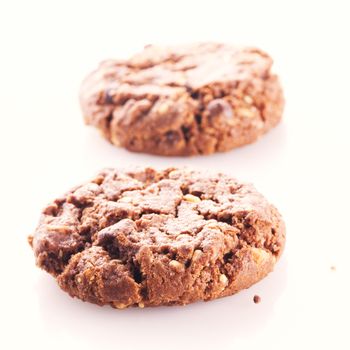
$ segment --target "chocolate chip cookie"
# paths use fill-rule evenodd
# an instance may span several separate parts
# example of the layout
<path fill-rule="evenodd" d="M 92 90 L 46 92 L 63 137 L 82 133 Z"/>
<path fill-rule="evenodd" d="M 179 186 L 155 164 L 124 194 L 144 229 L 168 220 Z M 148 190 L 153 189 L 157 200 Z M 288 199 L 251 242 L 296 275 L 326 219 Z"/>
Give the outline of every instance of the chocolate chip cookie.
<path fill-rule="evenodd" d="M 285 240 L 285 229 L 283 221 L 277 210 L 251 185 L 243 183 L 223 174 L 210 175 L 192 170 L 171 168 L 160 171 L 148 169 L 124 170 L 108 169 L 101 172 L 89 182 L 73 189 L 44 208 L 37 230 L 29 239 L 35 254 L 37 265 L 56 277 L 61 288 L 72 296 L 99 305 L 108 304 L 116 308 L 125 308 L 131 306 L 183 305 L 200 300 L 209 300 L 233 294 L 256 283 L 271 271 L 282 252 Z"/>
<path fill-rule="evenodd" d="M 203 154 L 225 151 L 253 142 L 273 127 L 280 121 L 284 104 L 281 87 L 277 76 L 271 72 L 272 60 L 267 54 L 257 48 L 242 48 L 216 43 L 203 43 L 184 46 L 172 47 L 147 46 L 142 52 L 126 60 L 109 60 L 100 64 L 99 68 L 86 78 L 81 87 L 81 106 L 86 123 L 97 127 L 110 142 L 131 151 L 173 156 L 183 156 Z"/>

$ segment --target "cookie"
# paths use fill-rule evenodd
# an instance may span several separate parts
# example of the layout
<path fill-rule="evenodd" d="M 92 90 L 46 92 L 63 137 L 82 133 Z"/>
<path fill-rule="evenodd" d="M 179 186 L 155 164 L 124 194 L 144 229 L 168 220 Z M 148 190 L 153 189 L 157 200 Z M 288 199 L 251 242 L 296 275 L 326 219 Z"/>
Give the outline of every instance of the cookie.
<path fill-rule="evenodd" d="M 112 143 L 132 151 L 171 156 L 186 156 L 226 151 L 253 142 L 277 124 L 281 119 L 284 101 L 280 84 L 276 75 L 271 72 L 272 60 L 266 53 L 255 48 L 241 48 L 228 45 L 212 43 L 205 43 L 184 46 L 172 47 L 148 46 L 140 53 L 127 60 L 109 60 L 100 64 L 99 68 L 87 77 L 82 85 L 80 97 L 85 122 L 98 128 L 106 139 Z"/>
<path fill-rule="evenodd" d="M 285 229 L 283 221 L 277 210 L 249 184 L 242 183 L 231 177 L 221 174 L 210 175 L 192 170 L 171 168 L 160 171 L 147 168 L 132 171 L 111 169 L 104 170 L 89 182 L 73 189 L 47 206 L 43 211 L 38 227 L 29 240 L 34 250 L 37 265 L 56 277 L 61 288 L 73 297 L 100 305 L 108 304 L 116 308 L 135 306 L 182 305 L 201 300 L 206 301 L 233 294 L 256 283 L 271 271 L 282 252 L 285 240 Z"/>

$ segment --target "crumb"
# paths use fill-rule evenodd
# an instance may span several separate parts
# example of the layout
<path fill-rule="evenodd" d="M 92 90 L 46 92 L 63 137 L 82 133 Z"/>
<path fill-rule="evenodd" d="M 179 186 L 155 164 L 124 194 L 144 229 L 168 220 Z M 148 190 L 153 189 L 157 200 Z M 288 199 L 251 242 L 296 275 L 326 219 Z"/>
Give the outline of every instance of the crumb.
<path fill-rule="evenodd" d="M 333 272 L 334 270 L 335 272 L 336 268 L 335 266 L 331 266 L 330 268 Z"/>
<path fill-rule="evenodd" d="M 254 295 L 254 296 L 253 300 L 255 304 L 256 304 L 260 303 L 261 299 L 262 298 L 258 295 Z"/>
<path fill-rule="evenodd" d="M 33 247 L 33 237 L 31 234 L 30 237 L 29 235 L 27 239 L 30 246 Z"/>

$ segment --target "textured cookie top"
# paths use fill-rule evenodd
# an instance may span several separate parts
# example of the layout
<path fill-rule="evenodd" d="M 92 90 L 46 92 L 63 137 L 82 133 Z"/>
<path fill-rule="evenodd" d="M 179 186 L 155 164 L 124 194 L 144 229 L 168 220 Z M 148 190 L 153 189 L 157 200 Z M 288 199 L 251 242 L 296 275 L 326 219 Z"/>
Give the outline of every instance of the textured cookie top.
<path fill-rule="evenodd" d="M 121 91 L 111 99 L 115 102 L 122 100 L 132 89 L 132 94 L 136 97 L 164 96 L 176 96 L 186 92 L 192 92 L 207 85 L 227 83 L 231 85 L 233 81 L 249 80 L 254 77 L 267 78 L 272 64 L 272 59 L 264 52 L 255 48 L 244 48 L 215 43 L 204 43 L 200 44 L 169 47 L 149 46 L 139 53 L 127 60 L 110 60 L 103 62 L 94 76 L 90 76 L 83 88 L 99 91 L 103 80 L 111 82 L 110 90 L 116 89 Z"/>
<path fill-rule="evenodd" d="M 105 137 L 113 143 L 133 151 L 170 155 L 208 154 L 217 151 L 224 151 L 253 141 L 278 123 L 281 117 L 283 106 L 283 97 L 277 77 L 270 72 L 272 61 L 267 54 L 255 48 L 241 48 L 223 44 L 205 43 L 193 45 L 170 47 L 148 46 L 140 53 L 127 60 L 111 60 L 103 62 L 96 71 L 89 75 L 82 85 L 81 94 L 81 105 L 86 122 L 99 128 Z"/>
<path fill-rule="evenodd" d="M 58 277 L 61 287 L 73 295 L 98 304 L 111 303 L 115 306 L 143 303 L 153 305 L 175 303 L 185 303 L 198 299 L 210 299 L 217 295 L 217 286 L 204 277 L 196 277 L 195 273 L 210 265 L 218 271 L 210 270 L 209 275 L 218 275 L 218 281 L 224 279 L 233 283 L 237 275 L 244 255 L 265 261 L 267 256 L 274 259 L 280 255 L 284 242 L 284 227 L 279 214 L 251 185 L 241 183 L 223 174 L 209 175 L 199 172 L 174 168 L 158 171 L 148 168 L 135 171 L 108 169 L 102 172 L 90 182 L 74 189 L 45 208 L 32 242 L 38 265 Z M 164 291 L 155 279 L 163 275 L 163 284 L 167 285 L 168 269 L 195 279 L 203 286 L 202 291 L 192 295 L 191 288 L 180 297 L 172 291 Z"/>

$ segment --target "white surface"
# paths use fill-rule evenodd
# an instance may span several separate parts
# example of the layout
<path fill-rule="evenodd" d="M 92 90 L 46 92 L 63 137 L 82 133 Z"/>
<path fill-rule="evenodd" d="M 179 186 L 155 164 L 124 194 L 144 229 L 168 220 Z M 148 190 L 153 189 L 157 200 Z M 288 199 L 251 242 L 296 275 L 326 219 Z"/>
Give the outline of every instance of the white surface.
<path fill-rule="evenodd" d="M 271 349 L 318 348 L 349 349 L 350 277 L 349 187 L 350 115 L 349 99 L 350 63 L 349 38 L 350 28 L 346 1 L 286 1 L 224 1 L 211 2 L 153 1 L 86 1 L 82 2 L 64 1 L 6 1 L 0 3 L 0 35 L 1 197 L 1 327 L 0 348 L 5 349 L 81 349 Z M 53 278 L 34 266 L 33 256 L 25 237 L 34 230 L 42 207 L 50 200 L 72 186 L 88 179 L 101 168 L 128 164 L 159 166 L 188 164 L 195 167 L 222 170 L 255 184 L 282 212 L 287 224 L 287 246 L 283 257 L 272 274 L 253 287 L 234 296 L 211 302 L 181 307 L 117 311 L 107 307 L 102 308 L 72 299 L 60 291 Z M 255 144 L 224 154 L 192 158 L 167 158 L 133 154 L 110 145 L 93 129 L 83 125 L 77 98 L 78 89 L 82 78 L 104 58 L 126 56 L 149 43 L 178 43 L 199 40 L 212 40 L 261 46 L 275 58 L 275 69 L 282 77 L 287 103 L 283 123 Z M 261 303 L 256 305 L 251 301 L 255 293 L 262 297 Z M 336 272 L 329 268 L 336 265 Z"/>

